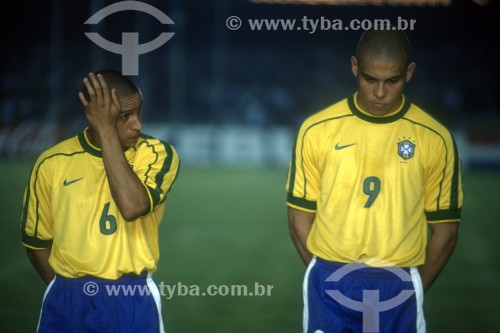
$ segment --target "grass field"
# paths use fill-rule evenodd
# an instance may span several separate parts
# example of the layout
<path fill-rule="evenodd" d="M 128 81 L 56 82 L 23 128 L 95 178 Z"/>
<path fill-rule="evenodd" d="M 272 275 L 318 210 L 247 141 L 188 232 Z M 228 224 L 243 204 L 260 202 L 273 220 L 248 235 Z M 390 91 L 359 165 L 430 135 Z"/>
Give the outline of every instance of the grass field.
<path fill-rule="evenodd" d="M 296 254 L 288 235 L 284 201 L 285 170 L 268 168 L 255 169 L 227 168 L 183 168 L 167 203 L 167 214 L 160 230 L 162 255 L 155 281 L 171 285 L 199 285 L 202 289 L 212 285 L 245 284 L 252 288 L 255 282 L 265 285 L 274 285 L 271 296 L 229 297 L 175 296 L 170 300 L 163 298 L 164 317 L 167 332 L 228 332 L 301 332 L 302 311 L 301 287 L 304 268 Z M 428 332 L 481 333 L 498 332 L 500 328 L 497 299 L 500 295 L 500 238 L 500 173 L 470 173 L 465 175 L 466 205 L 464 209 L 459 244 L 453 257 L 440 278 L 426 296 L 425 305 Z M 0 250 L 1 267 L 0 276 L 0 332 L 34 332 L 45 286 L 30 265 L 20 242 L 19 226 L 22 196 L 32 163 L 22 162 L 0 162 L 1 205 Z"/>

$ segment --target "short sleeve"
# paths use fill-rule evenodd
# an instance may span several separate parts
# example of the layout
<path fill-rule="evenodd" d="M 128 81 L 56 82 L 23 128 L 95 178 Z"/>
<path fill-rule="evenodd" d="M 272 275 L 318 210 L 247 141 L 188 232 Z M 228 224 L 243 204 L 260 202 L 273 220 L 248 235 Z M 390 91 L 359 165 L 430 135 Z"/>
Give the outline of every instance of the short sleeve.
<path fill-rule="evenodd" d="M 429 166 L 424 186 L 424 201 L 426 216 L 429 223 L 459 221 L 461 216 L 461 209 L 463 202 L 463 197 L 461 167 L 460 159 L 455 142 L 450 134 L 446 132 L 436 145 L 432 155 L 433 159 Z"/>
<path fill-rule="evenodd" d="M 314 133 L 305 123 L 299 131 L 293 150 L 288 174 L 286 187 L 287 195 L 287 205 L 297 209 L 311 212 L 315 212 L 317 208 L 317 201 L 319 196 L 320 184 L 320 174 L 318 166 L 317 147 L 313 137 Z"/>
<path fill-rule="evenodd" d="M 180 164 L 179 158 L 174 148 L 167 143 L 154 139 L 149 139 L 144 141 L 139 145 L 135 162 L 134 171 L 146 188 L 150 197 L 151 207 L 149 213 L 153 212 L 158 205 L 164 202 L 166 197 L 177 177 Z"/>
<path fill-rule="evenodd" d="M 21 222 L 22 242 L 24 246 L 35 249 L 46 249 L 51 247 L 53 236 L 52 232 L 53 228 L 53 224 L 50 207 L 51 207 L 50 197 L 51 177 L 49 170 L 47 168 L 48 160 L 41 156 L 33 168 L 30 175 L 29 183 L 25 191 L 24 197 L 23 210 Z"/>

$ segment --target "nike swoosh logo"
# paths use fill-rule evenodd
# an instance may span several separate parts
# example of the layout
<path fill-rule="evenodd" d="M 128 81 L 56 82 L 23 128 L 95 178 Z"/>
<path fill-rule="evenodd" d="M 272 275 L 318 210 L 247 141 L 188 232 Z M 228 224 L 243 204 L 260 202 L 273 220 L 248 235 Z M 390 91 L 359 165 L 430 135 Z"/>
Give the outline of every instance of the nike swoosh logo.
<path fill-rule="evenodd" d="M 64 186 L 68 186 L 84 178 L 82 177 L 80 178 L 69 181 L 66 179 L 64 180 L 63 185 Z"/>
<path fill-rule="evenodd" d="M 354 143 L 346 145 L 342 145 L 342 146 L 337 143 L 335 146 L 335 150 L 340 150 L 354 145 L 357 143 Z"/>

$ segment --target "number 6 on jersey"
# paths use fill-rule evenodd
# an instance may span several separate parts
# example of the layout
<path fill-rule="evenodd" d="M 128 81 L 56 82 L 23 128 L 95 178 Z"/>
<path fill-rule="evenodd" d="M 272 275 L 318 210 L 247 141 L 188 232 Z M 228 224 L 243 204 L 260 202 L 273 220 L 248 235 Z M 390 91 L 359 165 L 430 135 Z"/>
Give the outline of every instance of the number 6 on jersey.
<path fill-rule="evenodd" d="M 381 186 L 381 182 L 379 178 L 372 176 L 366 178 L 363 182 L 363 193 L 367 195 L 368 199 L 365 204 L 363 208 L 370 208 L 378 196 L 380 192 Z"/>
<path fill-rule="evenodd" d="M 101 233 L 105 235 L 110 235 L 117 231 L 117 223 L 116 218 L 112 215 L 108 214 L 110 203 L 111 202 L 109 202 L 104 205 L 104 208 L 101 215 L 99 223 Z"/>

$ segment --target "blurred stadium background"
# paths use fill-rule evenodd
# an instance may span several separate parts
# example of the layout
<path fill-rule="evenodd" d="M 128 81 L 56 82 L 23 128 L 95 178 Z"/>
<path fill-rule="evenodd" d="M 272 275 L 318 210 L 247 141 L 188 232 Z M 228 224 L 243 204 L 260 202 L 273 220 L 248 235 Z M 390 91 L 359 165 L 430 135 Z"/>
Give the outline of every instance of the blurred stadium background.
<path fill-rule="evenodd" d="M 155 279 L 173 285 L 249 284 L 257 282 L 274 286 L 270 297 L 176 297 L 163 301 L 166 326 L 169 332 L 300 332 L 302 313 L 301 285 L 304 269 L 288 237 L 284 187 L 287 165 L 297 127 L 306 116 L 354 92 L 356 86 L 348 63 L 362 31 L 252 31 L 245 20 L 262 18 L 283 19 L 350 19 L 416 19 L 415 31 L 408 31 L 417 68 L 406 95 L 453 130 L 463 158 L 466 197 L 459 243 L 453 258 L 425 300 L 429 332 L 499 332 L 500 324 L 496 297 L 500 295 L 499 241 L 500 225 L 500 104 L 498 23 L 500 17 L 499 4 L 486 1 L 357 1 L 379 5 L 345 5 L 348 1 L 341 5 L 268 4 L 257 1 L 143 0 L 167 14 L 176 24 L 164 26 L 147 14 L 136 12 L 115 13 L 93 27 L 83 24 L 92 14 L 115 1 L 45 0 L 29 2 L 12 2 L 2 10 L 0 100 L 0 206 L 2 221 L 0 228 L 0 332 L 31 332 L 35 330 L 45 286 L 31 267 L 20 243 L 19 225 L 23 191 L 36 156 L 47 147 L 82 130 L 87 125 L 77 96 L 84 75 L 100 68 L 121 68 L 121 56 L 107 52 L 92 43 L 83 33 L 93 31 L 119 44 L 122 31 L 138 31 L 142 44 L 167 31 L 176 35 L 161 48 L 139 57 L 139 75 L 133 78 L 143 90 L 145 132 L 167 140 L 177 148 L 184 166 L 167 203 L 167 214 L 161 229 L 162 258 Z M 241 29 L 232 31 L 226 28 L 226 19 L 235 14 L 245 22 Z"/>

